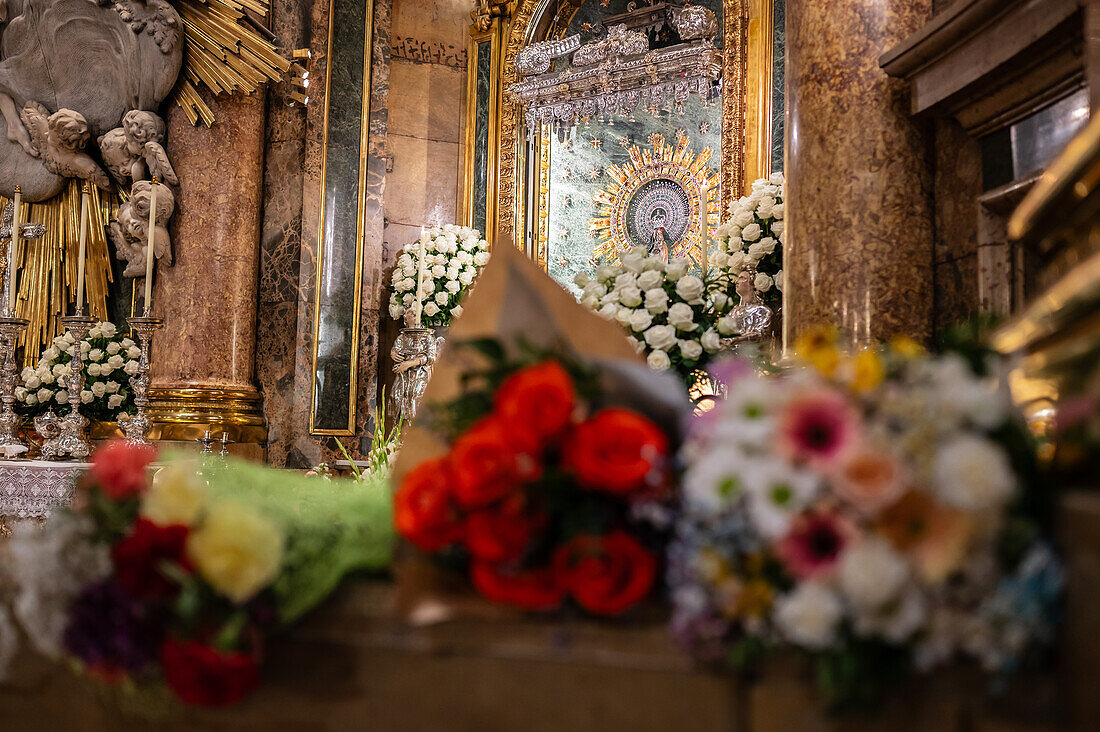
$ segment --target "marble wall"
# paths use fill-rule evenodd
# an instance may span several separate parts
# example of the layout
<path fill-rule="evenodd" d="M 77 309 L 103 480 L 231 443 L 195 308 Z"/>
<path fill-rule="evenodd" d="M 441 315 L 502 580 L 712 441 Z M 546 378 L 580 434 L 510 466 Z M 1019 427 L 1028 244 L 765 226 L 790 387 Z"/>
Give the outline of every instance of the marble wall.
<path fill-rule="evenodd" d="M 982 192 L 982 166 L 980 144 L 953 119 L 936 119 L 934 126 L 934 219 L 935 253 L 933 273 L 934 289 L 934 327 L 939 329 L 964 320 L 979 309 L 978 286 L 979 208 L 978 198 Z"/>

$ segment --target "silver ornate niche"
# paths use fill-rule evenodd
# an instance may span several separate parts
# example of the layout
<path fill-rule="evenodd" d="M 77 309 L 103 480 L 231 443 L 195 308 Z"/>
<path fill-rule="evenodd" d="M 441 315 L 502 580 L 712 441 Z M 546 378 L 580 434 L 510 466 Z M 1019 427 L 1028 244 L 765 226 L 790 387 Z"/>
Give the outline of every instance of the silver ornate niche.
<path fill-rule="evenodd" d="M 560 130 L 597 116 L 631 116 L 640 104 L 649 110 L 680 105 L 696 94 L 707 103 L 717 95 L 717 85 L 721 75 L 722 57 L 713 40 L 719 31 L 715 14 L 707 7 L 672 3 L 640 4 L 631 2 L 626 13 L 604 18 L 605 35 L 582 46 L 580 35 L 529 44 L 515 56 L 515 70 L 520 80 L 508 89 L 524 109 L 524 119 L 530 135 L 543 123 Z M 651 39 L 656 32 L 669 29 L 675 42 L 654 49 Z M 564 68 L 551 70 L 559 62 Z"/>

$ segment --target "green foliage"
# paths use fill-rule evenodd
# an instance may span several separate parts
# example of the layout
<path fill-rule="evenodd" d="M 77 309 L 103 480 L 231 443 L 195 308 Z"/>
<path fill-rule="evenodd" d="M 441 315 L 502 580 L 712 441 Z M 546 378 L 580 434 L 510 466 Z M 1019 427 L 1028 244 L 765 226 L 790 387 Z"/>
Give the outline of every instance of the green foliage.
<path fill-rule="evenodd" d="M 905 648 L 891 645 L 878 640 L 859 639 L 849 636 L 845 641 L 813 656 L 817 686 L 830 712 L 836 714 L 858 711 L 870 711 L 875 709 L 884 697 L 886 688 L 899 684 L 907 677 L 911 662 L 909 654 Z"/>

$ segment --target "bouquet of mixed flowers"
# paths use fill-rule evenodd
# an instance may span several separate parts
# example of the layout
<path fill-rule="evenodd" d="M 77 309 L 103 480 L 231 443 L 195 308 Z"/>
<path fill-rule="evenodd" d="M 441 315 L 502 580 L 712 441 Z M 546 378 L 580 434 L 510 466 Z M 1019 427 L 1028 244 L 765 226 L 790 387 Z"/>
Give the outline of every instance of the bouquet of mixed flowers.
<path fill-rule="evenodd" d="M 8 571 L 17 590 L 10 608 L 35 648 L 46 655 L 65 658 L 89 676 L 109 682 L 141 682 L 162 679 L 183 703 L 214 706 L 235 703 L 257 686 L 265 636 L 290 624 L 331 593 L 343 575 L 353 569 L 388 564 L 392 541 L 390 504 L 385 480 L 368 483 L 307 480 L 289 473 L 225 460 L 174 460 L 148 480 L 154 449 L 117 442 L 99 449 L 79 488 L 73 509 L 57 510 L 43 527 L 18 527 L 11 541 Z"/>
<path fill-rule="evenodd" d="M 422 296 L 422 322 L 425 327 L 445 327 L 463 312 L 460 302 L 490 258 L 488 242 L 474 229 L 449 224 L 424 231 L 419 239 L 406 245 L 398 259 L 392 275 L 389 311 L 392 318 L 401 321 L 407 309 L 416 309 L 418 272 L 423 272 L 420 291 Z M 420 263 L 421 252 L 424 257 L 423 268 Z"/>
<path fill-rule="evenodd" d="M 720 318 L 732 306 L 732 300 L 712 284 L 689 271 L 690 263 L 685 259 L 674 259 L 666 264 L 660 256 L 647 256 L 645 247 L 638 247 L 621 256 L 620 265 L 600 265 L 593 278 L 583 272 L 578 274 L 574 282 L 582 288 L 581 304 L 622 325 L 638 352 L 645 353 L 650 367 L 659 371 L 672 369 L 690 383 L 698 369 L 705 367 L 711 356 L 722 348 L 717 326 Z"/>
<path fill-rule="evenodd" d="M 90 329 L 81 343 L 85 381 L 81 396 L 83 415 L 99 421 L 115 421 L 121 413 L 132 411 L 133 405 L 129 378 L 138 373 L 141 350 L 135 340 L 121 334 L 113 323 L 100 322 Z M 21 374 L 22 384 L 15 389 L 19 414 L 32 419 L 52 408 L 59 416 L 70 412 L 66 379 L 72 372 L 70 365 L 76 347 L 71 334 L 67 333 L 54 339 L 52 345 L 43 352 L 36 368 L 26 367 Z"/>
<path fill-rule="evenodd" d="M 718 250 L 711 260 L 731 284 L 745 267 L 750 266 L 756 270 L 755 286 L 766 304 L 774 310 L 778 310 L 782 302 L 783 276 L 783 248 L 785 225 L 784 214 L 784 175 L 776 172 L 770 178 L 755 180 L 751 194 L 731 203 L 729 211 L 731 218 L 720 226 L 716 233 Z M 731 285 L 728 295 L 735 296 Z"/>
<path fill-rule="evenodd" d="M 810 366 L 779 377 L 761 377 L 734 363 L 727 367 L 728 399 L 697 420 L 685 451 L 684 507 L 669 559 L 675 606 L 673 632 L 699 657 L 749 663 L 767 649 L 801 649 L 815 661 L 820 691 L 834 707 L 874 703 L 885 684 L 915 669 L 927 670 L 961 654 L 976 658 L 990 672 L 1009 671 L 1050 638 L 1063 571 L 1040 535 L 1034 443 L 984 358 L 926 355 L 910 340 L 845 356 L 828 333 L 802 338 L 797 351 Z"/>
<path fill-rule="evenodd" d="M 447 454 L 420 462 L 403 477 L 395 496 L 395 522 L 400 535 L 448 566 L 464 571 L 478 592 L 489 600 L 532 610 L 556 609 L 569 598 L 588 613 L 617 616 L 648 597 L 657 579 L 660 549 L 651 538 L 654 529 L 642 518 L 669 495 L 669 438 L 659 426 L 639 412 L 611 403 L 591 370 L 569 359 L 528 348 L 524 356 L 509 357 L 498 340 L 487 339 L 467 344 L 478 349 L 488 364 L 484 369 L 463 374 L 464 392 L 449 403 L 429 405 L 433 427 L 447 437 Z"/>

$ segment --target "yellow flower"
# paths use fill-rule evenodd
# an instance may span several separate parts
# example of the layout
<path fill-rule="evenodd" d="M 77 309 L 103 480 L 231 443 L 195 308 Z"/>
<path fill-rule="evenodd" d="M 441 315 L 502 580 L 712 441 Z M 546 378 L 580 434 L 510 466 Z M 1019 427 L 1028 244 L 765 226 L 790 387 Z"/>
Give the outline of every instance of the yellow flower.
<path fill-rule="evenodd" d="M 187 542 L 187 554 L 203 578 L 217 591 L 237 603 L 244 603 L 270 583 L 278 573 L 282 559 L 284 538 L 279 528 L 272 522 L 236 501 L 222 500 L 211 507 L 202 525 L 191 533 Z"/>
<path fill-rule="evenodd" d="M 877 352 L 871 349 L 863 349 L 852 360 L 852 388 L 859 393 L 866 393 L 872 391 L 882 383 L 884 376 L 884 369 L 882 361 Z"/>
<path fill-rule="evenodd" d="M 737 598 L 737 614 L 752 617 L 762 617 L 768 613 L 773 603 L 774 595 L 772 588 L 765 580 L 757 579 L 745 583 L 742 588 Z"/>
<path fill-rule="evenodd" d="M 899 355 L 905 358 L 915 358 L 924 354 L 924 348 L 916 340 L 908 336 L 900 335 L 893 338 L 890 343 L 891 349 Z"/>
<path fill-rule="evenodd" d="M 163 526 L 178 525 L 191 526 L 197 518 L 205 499 L 205 492 L 200 478 L 197 473 L 197 465 L 192 461 L 179 461 L 161 469 L 154 475 L 151 487 L 143 496 L 140 514 L 154 523 Z"/>
<path fill-rule="evenodd" d="M 795 344 L 795 351 L 798 357 L 809 364 L 823 375 L 827 377 L 831 377 L 840 363 L 840 353 L 837 347 L 838 339 L 838 331 L 832 327 L 820 327 L 807 331 L 798 337 Z"/>

